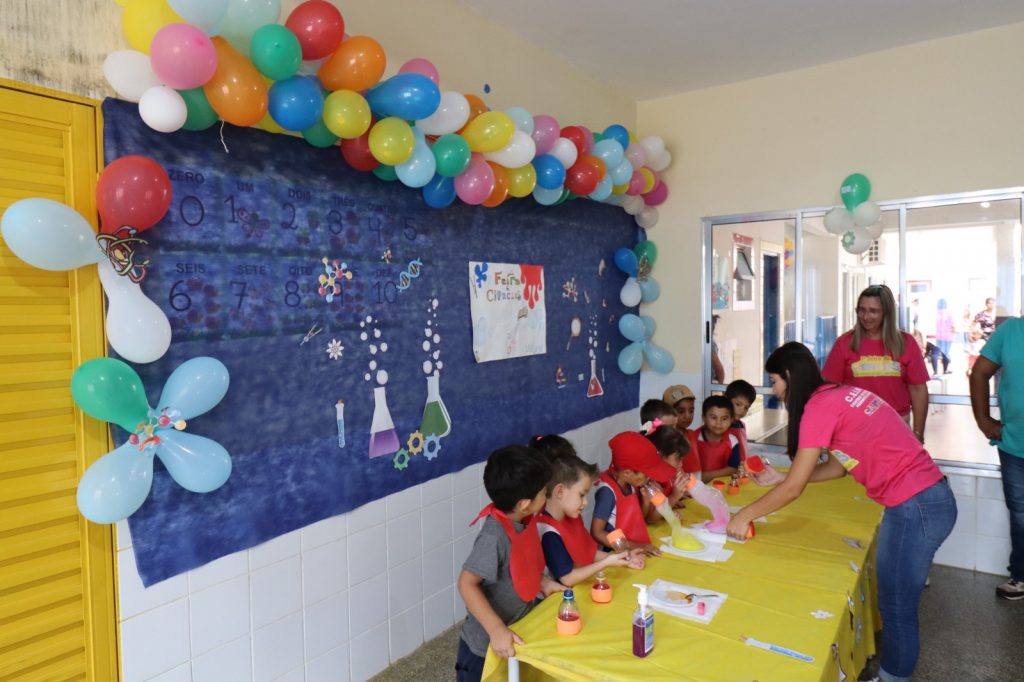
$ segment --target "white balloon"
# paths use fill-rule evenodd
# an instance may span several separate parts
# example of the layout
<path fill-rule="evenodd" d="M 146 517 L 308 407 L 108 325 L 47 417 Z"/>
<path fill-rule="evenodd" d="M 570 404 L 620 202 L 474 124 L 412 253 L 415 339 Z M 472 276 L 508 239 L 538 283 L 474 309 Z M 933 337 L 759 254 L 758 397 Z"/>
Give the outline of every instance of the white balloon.
<path fill-rule="evenodd" d="M 162 84 L 152 68 L 150 57 L 144 53 L 133 50 L 118 50 L 109 54 L 103 62 L 103 75 L 119 97 L 127 101 L 138 102 L 144 92 Z"/>
<path fill-rule="evenodd" d="M 869 248 L 872 241 L 866 231 L 859 227 L 855 227 L 843 235 L 841 242 L 843 247 L 847 252 L 855 255 L 863 253 Z"/>
<path fill-rule="evenodd" d="M 551 149 L 547 153 L 553 156 L 561 162 L 566 169 L 568 169 L 575 164 L 578 155 L 578 151 L 575 145 L 569 140 L 560 136 L 555 142 Z"/>
<path fill-rule="evenodd" d="M 876 240 L 880 238 L 883 231 L 883 224 L 879 221 L 874 223 L 863 228 L 868 235 L 872 240 Z"/>
<path fill-rule="evenodd" d="M 296 75 L 313 76 L 317 76 L 318 73 L 321 67 L 327 60 L 326 56 L 325 58 L 318 60 L 303 60 L 300 65 Z"/>
<path fill-rule="evenodd" d="M 520 168 L 531 162 L 536 152 L 535 142 L 529 134 L 521 130 L 516 130 L 508 144 L 496 152 L 484 153 L 484 158 L 499 164 L 507 168 Z"/>
<path fill-rule="evenodd" d="M 652 171 L 659 172 L 663 171 L 671 164 L 672 160 L 671 153 L 665 150 L 650 163 L 649 167 Z"/>
<path fill-rule="evenodd" d="M 622 304 L 628 307 L 633 307 L 640 304 L 642 297 L 642 293 L 638 281 L 633 277 L 628 277 L 620 292 L 620 300 Z"/>
<path fill-rule="evenodd" d="M 463 127 L 468 120 L 470 112 L 469 104 L 464 95 L 453 91 L 446 91 L 441 93 L 439 106 L 430 116 L 416 121 L 416 127 L 422 130 L 425 134 L 434 135 L 441 135 L 453 133 Z"/>
<path fill-rule="evenodd" d="M 853 229 L 854 225 L 853 219 L 849 212 L 844 207 L 838 206 L 830 210 L 824 217 L 824 224 L 825 228 L 829 233 L 837 235 L 843 235 Z"/>
<path fill-rule="evenodd" d="M 187 120 L 187 107 L 182 97 L 177 91 L 165 86 L 156 86 L 145 91 L 139 101 L 139 110 L 142 120 L 150 127 L 159 132 L 169 133 L 179 130 Z"/>
<path fill-rule="evenodd" d="M 649 164 L 656 159 L 665 151 L 664 142 L 660 136 L 649 136 L 642 139 L 640 143 L 647 153 L 647 162 Z"/>
<path fill-rule="evenodd" d="M 646 205 L 641 196 L 637 195 L 625 195 L 628 197 L 623 203 L 623 208 L 629 215 L 637 215 L 644 209 Z"/>
<path fill-rule="evenodd" d="M 635 218 L 637 225 L 646 229 L 651 229 L 657 224 L 659 217 L 657 209 L 651 206 L 646 206 Z"/>
<path fill-rule="evenodd" d="M 853 223 L 859 227 L 865 227 L 872 225 L 880 220 L 880 208 L 875 202 L 865 201 L 855 207 L 852 213 Z"/>
<path fill-rule="evenodd" d="M 136 363 L 147 363 L 155 361 L 165 354 L 171 342 L 171 328 L 165 313 L 141 291 L 140 287 L 128 278 L 117 274 L 107 259 L 98 263 L 99 276 L 108 300 L 106 323 L 107 337 L 112 348 L 126 360 Z"/>

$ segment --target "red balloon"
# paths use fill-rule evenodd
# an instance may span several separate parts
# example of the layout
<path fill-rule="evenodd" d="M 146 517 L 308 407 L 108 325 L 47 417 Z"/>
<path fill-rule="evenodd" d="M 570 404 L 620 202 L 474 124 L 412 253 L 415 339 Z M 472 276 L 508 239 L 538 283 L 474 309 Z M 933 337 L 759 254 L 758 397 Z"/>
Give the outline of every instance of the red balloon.
<path fill-rule="evenodd" d="M 560 136 L 565 138 L 571 141 L 577 149 L 578 156 L 582 157 L 588 153 L 587 142 L 587 133 L 581 126 L 566 126 L 561 129 Z M 591 135 L 591 146 L 593 144 Z"/>
<path fill-rule="evenodd" d="M 96 194 L 97 209 L 100 216 L 101 231 L 112 234 L 124 226 L 128 226 L 140 232 L 150 228 L 162 219 L 170 206 L 172 190 L 167 172 L 155 160 L 142 156 L 125 156 L 114 161 L 101 172 L 97 185 Z"/>
<path fill-rule="evenodd" d="M 339 10 L 333 5 L 325 0 L 307 0 L 296 7 L 286 20 L 285 26 L 296 35 L 300 43 L 303 60 L 317 60 L 328 56 L 338 47 L 344 36 L 344 20 Z"/>
<path fill-rule="evenodd" d="M 360 171 L 367 172 L 371 171 L 379 165 L 378 161 L 371 153 L 368 142 L 369 130 L 362 135 L 356 138 L 350 139 L 342 139 L 340 145 L 342 154 L 347 163 L 353 168 Z"/>
<path fill-rule="evenodd" d="M 566 171 L 565 187 L 575 194 L 583 196 L 588 195 L 594 191 L 600 182 L 600 175 L 598 167 L 588 161 L 588 157 L 583 157 Z"/>

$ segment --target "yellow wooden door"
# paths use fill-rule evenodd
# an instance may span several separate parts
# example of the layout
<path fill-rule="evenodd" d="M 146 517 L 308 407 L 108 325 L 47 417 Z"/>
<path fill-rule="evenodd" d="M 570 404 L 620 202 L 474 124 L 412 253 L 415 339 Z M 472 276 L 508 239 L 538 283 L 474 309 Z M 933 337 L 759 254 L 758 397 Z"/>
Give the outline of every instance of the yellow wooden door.
<path fill-rule="evenodd" d="M 87 465 L 109 450 L 106 426 L 84 417 L 71 400 L 70 375 L 82 362 L 105 354 L 102 297 L 95 266 L 69 272 L 45 272 L 21 262 L 0 240 L 0 680 L 117 680 L 117 658 L 113 527 L 90 524 L 76 511 L 76 485 Z M 43 197 L 67 203 L 94 222 L 99 130 L 98 104 L 0 80 L 0 212 L 20 198 Z"/>

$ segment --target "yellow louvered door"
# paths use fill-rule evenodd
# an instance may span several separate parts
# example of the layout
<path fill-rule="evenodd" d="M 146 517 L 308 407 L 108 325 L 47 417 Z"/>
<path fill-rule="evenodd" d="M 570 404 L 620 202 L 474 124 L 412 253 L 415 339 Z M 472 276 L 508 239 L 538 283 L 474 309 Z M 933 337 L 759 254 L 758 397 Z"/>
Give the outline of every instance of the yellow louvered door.
<path fill-rule="evenodd" d="M 76 484 L 87 465 L 109 450 L 106 426 L 84 417 L 74 406 L 69 389 L 72 372 L 82 362 L 105 354 L 102 320 L 102 297 L 95 266 L 67 273 L 38 270 L 17 259 L 0 240 L 0 680 L 117 680 L 117 666 L 113 528 L 91 524 L 76 512 Z M 98 112 L 96 104 L 0 80 L 0 212 L 20 198 L 43 197 L 68 203 L 93 222 L 95 183 L 98 167 Z"/>

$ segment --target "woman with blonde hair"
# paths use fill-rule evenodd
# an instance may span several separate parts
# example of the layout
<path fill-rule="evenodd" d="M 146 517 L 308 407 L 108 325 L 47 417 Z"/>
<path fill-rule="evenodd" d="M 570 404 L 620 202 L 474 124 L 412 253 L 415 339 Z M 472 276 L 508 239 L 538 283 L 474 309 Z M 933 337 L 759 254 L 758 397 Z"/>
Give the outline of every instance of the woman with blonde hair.
<path fill-rule="evenodd" d="M 837 339 L 822 369 L 822 375 L 827 381 L 860 387 L 872 391 L 888 403 L 910 425 L 912 420 L 914 434 L 923 442 L 928 402 L 927 382 L 929 375 L 917 343 L 911 335 L 899 330 L 895 300 L 889 287 L 883 284 L 870 286 L 863 290 L 858 298 L 856 311 L 857 321 L 853 328 Z"/>

